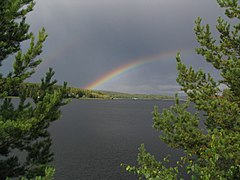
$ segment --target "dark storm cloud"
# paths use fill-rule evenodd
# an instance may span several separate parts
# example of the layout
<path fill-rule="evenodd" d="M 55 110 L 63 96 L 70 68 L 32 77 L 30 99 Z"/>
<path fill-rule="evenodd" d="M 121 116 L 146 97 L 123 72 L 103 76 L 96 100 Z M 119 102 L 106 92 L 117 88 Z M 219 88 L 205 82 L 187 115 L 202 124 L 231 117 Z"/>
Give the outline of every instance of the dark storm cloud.
<path fill-rule="evenodd" d="M 29 15 L 28 20 L 34 33 L 44 25 L 49 35 L 43 54 L 46 60 L 39 68 L 36 74 L 31 80 L 36 81 L 46 69 L 48 66 L 52 66 L 56 72 L 56 78 L 61 81 L 68 81 L 71 86 L 82 87 L 100 77 L 104 74 L 122 65 L 138 59 L 146 57 L 163 52 L 173 50 L 193 49 L 196 44 L 193 30 L 194 24 L 194 20 L 197 16 L 201 16 L 207 20 L 203 21 L 214 25 L 217 17 L 222 14 L 214 0 L 204 0 L 200 1 L 196 0 L 154 0 L 150 1 L 142 0 L 94 0 L 90 1 L 84 0 L 42 0 L 37 2 L 34 12 Z M 142 67 L 137 71 L 130 72 L 125 76 L 114 81 L 104 84 L 101 88 L 109 90 L 116 90 L 128 92 L 149 93 L 174 92 L 178 86 L 175 81 L 177 75 L 175 59 L 173 56 L 172 59 L 165 62 L 150 65 L 146 65 L 146 70 Z M 188 53 L 183 56 L 190 59 L 183 61 L 198 66 L 205 67 L 207 63 L 201 63 L 199 58 L 192 60 Z"/>

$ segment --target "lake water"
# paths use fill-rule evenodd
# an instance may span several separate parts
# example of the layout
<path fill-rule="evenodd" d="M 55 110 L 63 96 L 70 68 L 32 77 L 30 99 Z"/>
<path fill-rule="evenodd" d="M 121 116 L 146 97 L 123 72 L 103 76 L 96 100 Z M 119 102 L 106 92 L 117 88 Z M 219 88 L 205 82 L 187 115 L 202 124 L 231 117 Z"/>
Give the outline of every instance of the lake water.
<path fill-rule="evenodd" d="M 62 118 L 52 124 L 50 130 L 53 141 L 53 149 L 55 156 L 54 165 L 56 169 L 55 179 L 60 180 L 70 179 L 97 180 L 112 180 L 137 179 L 137 177 L 125 171 L 120 165 L 121 163 L 136 164 L 138 149 L 141 143 L 144 143 L 147 150 L 160 160 L 168 154 L 173 154 L 173 161 L 179 156 L 176 152 L 169 148 L 164 143 L 159 140 L 159 132 L 152 128 L 153 121 L 152 118 L 152 113 L 154 105 L 158 105 L 160 110 L 173 105 L 174 101 L 155 100 L 154 101 L 132 100 L 71 100 L 73 101 L 62 109 Z"/>

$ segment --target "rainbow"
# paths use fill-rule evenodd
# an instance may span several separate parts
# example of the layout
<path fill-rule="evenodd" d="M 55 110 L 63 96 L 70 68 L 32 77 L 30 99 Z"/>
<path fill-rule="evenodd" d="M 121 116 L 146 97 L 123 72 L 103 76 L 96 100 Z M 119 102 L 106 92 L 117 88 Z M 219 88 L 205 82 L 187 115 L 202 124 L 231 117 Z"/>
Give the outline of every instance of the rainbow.
<path fill-rule="evenodd" d="M 151 63 L 157 61 L 159 61 L 168 57 L 175 56 L 177 52 L 177 50 L 173 50 L 171 51 L 163 52 L 153 55 L 138 59 L 133 60 L 129 63 L 123 65 L 106 73 L 99 78 L 94 81 L 94 82 L 88 84 L 83 88 L 86 89 L 95 89 L 99 86 L 102 85 L 107 82 L 118 76 L 119 76 L 129 71 L 145 64 Z"/>

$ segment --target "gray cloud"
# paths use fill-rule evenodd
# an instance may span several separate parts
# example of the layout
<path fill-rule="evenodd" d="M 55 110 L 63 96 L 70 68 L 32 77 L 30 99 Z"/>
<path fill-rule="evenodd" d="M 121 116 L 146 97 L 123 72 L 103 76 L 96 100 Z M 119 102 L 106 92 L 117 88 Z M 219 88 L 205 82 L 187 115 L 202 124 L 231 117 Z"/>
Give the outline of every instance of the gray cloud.
<path fill-rule="evenodd" d="M 60 82 L 64 81 L 68 81 L 70 85 L 78 87 L 83 87 L 87 84 L 97 79 L 110 71 L 134 60 L 139 59 L 163 52 L 179 49 L 188 49 L 193 52 L 193 50 L 196 45 L 193 29 L 194 25 L 194 19 L 198 16 L 203 16 L 205 22 L 214 26 L 217 16 L 224 14 L 219 8 L 215 0 L 204 0 L 200 1 L 194 0 L 154 0 L 150 1 L 142 0 L 93 0 L 89 1 L 85 0 L 42 0 L 37 2 L 35 9 L 28 17 L 28 21 L 31 25 L 31 29 L 35 32 L 40 28 L 44 26 L 48 32 L 49 36 L 44 48 L 43 56 L 45 60 L 40 66 L 35 76 L 29 80 L 37 82 L 49 66 L 53 67 L 56 72 L 56 77 Z M 175 79 L 177 75 L 175 57 L 173 56 L 169 59 L 160 61 L 156 63 L 144 65 L 120 77 L 116 80 L 110 81 L 97 88 L 118 91 L 144 93 L 161 93 L 177 91 Z M 183 53 L 183 59 L 188 65 L 192 64 L 195 67 L 202 67 L 209 71 L 212 71 L 208 64 L 203 62 L 199 56 L 195 56 L 190 53 Z M 169 86 L 169 90 L 165 89 Z"/>

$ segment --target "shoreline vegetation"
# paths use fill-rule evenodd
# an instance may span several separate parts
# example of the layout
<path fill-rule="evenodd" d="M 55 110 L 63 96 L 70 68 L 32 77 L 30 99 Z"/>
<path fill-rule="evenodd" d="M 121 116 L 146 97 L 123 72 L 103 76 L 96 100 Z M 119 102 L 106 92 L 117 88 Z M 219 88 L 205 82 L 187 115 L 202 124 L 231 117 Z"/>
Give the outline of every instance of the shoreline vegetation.
<path fill-rule="evenodd" d="M 67 95 L 65 98 L 86 99 L 94 99 L 107 100 L 122 99 L 143 100 L 174 100 L 174 97 L 172 96 L 161 95 L 155 94 L 133 94 L 118 92 L 96 90 L 92 90 L 84 89 L 73 87 L 67 87 Z M 15 97 L 19 96 L 19 94 L 25 92 L 27 97 L 31 97 L 36 96 L 41 85 L 40 83 L 36 83 L 24 82 L 19 87 L 15 87 L 13 91 L 10 93 L 10 97 Z M 55 85 L 53 86 L 54 90 L 59 90 L 63 87 L 60 85 Z"/>
<path fill-rule="evenodd" d="M 107 95 L 113 99 L 125 99 L 142 100 L 164 100 L 162 99 L 167 100 L 172 100 L 175 98 L 171 96 L 170 96 L 154 94 L 132 94 L 119 92 L 105 91 L 99 91 L 102 93 Z"/>

